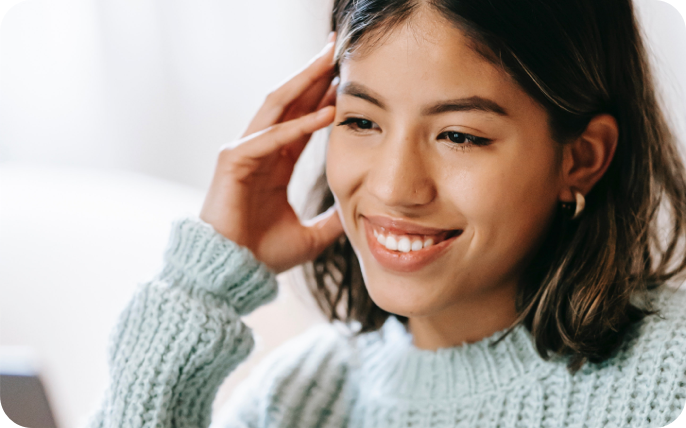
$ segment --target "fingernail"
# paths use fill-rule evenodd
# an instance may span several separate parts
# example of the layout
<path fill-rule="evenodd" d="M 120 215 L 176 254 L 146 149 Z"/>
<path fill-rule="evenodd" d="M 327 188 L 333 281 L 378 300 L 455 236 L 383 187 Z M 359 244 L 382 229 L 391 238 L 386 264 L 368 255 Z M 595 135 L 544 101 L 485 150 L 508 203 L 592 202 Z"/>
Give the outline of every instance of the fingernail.
<path fill-rule="evenodd" d="M 335 38 L 336 32 L 333 31 L 329 33 L 327 39 L 327 43 L 330 42 L 332 42 Z"/>
<path fill-rule="evenodd" d="M 331 84 L 333 86 L 335 86 L 339 84 L 340 82 L 340 78 L 339 76 L 335 76 L 332 81 Z"/>
<path fill-rule="evenodd" d="M 317 57 L 321 57 L 326 55 L 332 47 L 335 44 L 332 42 L 330 42 L 326 44 L 317 56 Z"/>
<path fill-rule="evenodd" d="M 329 106 L 328 106 L 319 110 L 316 115 L 316 119 L 321 119 L 328 115 L 330 113 L 328 113 L 330 109 Z"/>

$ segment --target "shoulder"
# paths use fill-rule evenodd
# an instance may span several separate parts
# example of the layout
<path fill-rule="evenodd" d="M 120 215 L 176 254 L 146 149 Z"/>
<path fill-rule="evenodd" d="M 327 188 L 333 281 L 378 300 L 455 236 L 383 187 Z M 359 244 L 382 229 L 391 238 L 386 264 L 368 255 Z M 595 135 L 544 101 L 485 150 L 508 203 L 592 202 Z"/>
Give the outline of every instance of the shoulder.
<path fill-rule="evenodd" d="M 351 352 L 350 336 L 342 325 L 323 323 L 312 327 L 273 350 L 253 369 L 247 379 L 235 389 L 228 405 L 222 410 L 216 426 L 265 426 L 269 420 L 282 420 L 326 408 L 329 413 L 344 413 L 348 396 L 349 364 Z"/>
<path fill-rule="evenodd" d="M 686 319 L 686 283 L 677 288 L 673 287 L 665 287 L 656 292 L 654 300 L 656 308 L 664 312 L 666 318 L 675 320 L 678 319 L 682 322 Z"/>
<path fill-rule="evenodd" d="M 348 341 L 344 327 L 336 324 L 323 323 L 311 327 L 307 330 L 291 339 L 274 350 L 255 368 L 256 376 L 261 376 L 264 380 L 271 379 L 279 383 L 298 381 L 297 379 L 310 379 L 314 377 L 320 377 L 325 375 L 335 368 L 346 364 L 349 353 Z"/>
<path fill-rule="evenodd" d="M 642 409 L 646 416 L 645 420 L 665 424 L 674 420 L 683 411 L 686 400 L 686 285 L 678 289 L 665 287 L 653 292 L 652 298 L 653 308 L 658 313 L 648 316 L 637 324 L 631 332 L 618 356 L 612 360 L 622 366 L 621 372 L 627 375 L 626 382 L 627 391 L 631 391 L 629 400 L 636 409 Z"/>
<path fill-rule="evenodd" d="M 668 348 L 675 346 L 674 350 L 682 354 L 686 354 L 686 285 L 682 285 L 680 288 L 664 287 L 654 291 L 651 297 L 652 305 L 652 309 L 656 310 L 656 314 L 646 317 L 638 326 L 638 333 L 640 337 L 640 341 L 646 345 L 652 344 L 654 349 Z"/>

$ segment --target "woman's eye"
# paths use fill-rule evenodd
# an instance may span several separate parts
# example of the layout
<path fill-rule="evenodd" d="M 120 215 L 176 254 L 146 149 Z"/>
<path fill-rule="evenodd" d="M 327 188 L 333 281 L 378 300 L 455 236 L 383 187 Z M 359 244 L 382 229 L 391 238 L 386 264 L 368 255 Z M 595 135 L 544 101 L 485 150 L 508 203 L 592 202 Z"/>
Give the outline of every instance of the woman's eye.
<path fill-rule="evenodd" d="M 473 145 L 480 146 L 487 145 L 491 140 L 481 137 L 455 131 L 446 131 L 439 134 L 438 139 L 446 139 L 457 146 L 469 146 Z M 373 121 L 361 118 L 350 117 L 339 123 L 338 126 L 346 126 L 353 131 L 360 132 L 379 128 Z"/>
<path fill-rule="evenodd" d="M 484 145 L 488 144 L 491 140 L 485 138 L 479 137 L 469 134 L 453 131 L 446 131 L 438 135 L 438 139 L 446 139 L 455 144 L 460 145 L 468 145 L 472 144 L 477 145 Z"/>
<path fill-rule="evenodd" d="M 369 120 L 360 118 L 348 118 L 338 124 L 338 126 L 347 126 L 351 129 L 356 131 L 367 130 L 373 129 L 375 127 L 375 123 Z"/>

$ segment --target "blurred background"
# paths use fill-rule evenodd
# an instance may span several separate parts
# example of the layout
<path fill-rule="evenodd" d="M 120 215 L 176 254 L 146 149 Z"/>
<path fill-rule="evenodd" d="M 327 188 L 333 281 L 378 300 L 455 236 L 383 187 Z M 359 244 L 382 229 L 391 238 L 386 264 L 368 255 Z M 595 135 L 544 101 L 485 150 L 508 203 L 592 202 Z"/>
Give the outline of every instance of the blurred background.
<path fill-rule="evenodd" d="M 197 215 L 212 174 L 219 147 L 240 134 L 269 91 L 301 67 L 322 48 L 329 30 L 330 0 L 265 0 L 253 2 L 230 0 L 26 0 L 13 6 L 0 25 L 0 348 L 30 355 L 42 375 L 59 427 L 78 427 L 97 405 L 107 382 L 106 348 L 110 330 L 138 284 L 151 278 L 159 268 L 172 220 L 182 215 Z M 673 125 L 682 141 L 686 140 L 686 25 L 673 7 L 657 0 L 637 0 L 664 102 Z M 218 412 L 234 387 L 268 351 L 322 319 L 301 283 L 290 272 L 280 276 L 281 292 L 277 301 L 255 311 L 245 319 L 259 337 L 253 356 L 226 379 L 214 404 Z M 324 135 L 316 135 L 297 167 L 288 195 L 296 209 L 300 211 L 308 188 L 321 169 L 325 150 Z"/>

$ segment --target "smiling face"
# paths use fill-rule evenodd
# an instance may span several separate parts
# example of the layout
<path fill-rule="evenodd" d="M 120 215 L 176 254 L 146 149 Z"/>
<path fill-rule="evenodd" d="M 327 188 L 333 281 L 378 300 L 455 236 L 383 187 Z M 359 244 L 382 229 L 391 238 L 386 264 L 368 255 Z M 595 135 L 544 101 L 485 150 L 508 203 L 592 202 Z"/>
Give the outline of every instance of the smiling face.
<path fill-rule="evenodd" d="M 561 147 L 552 140 L 545 110 L 533 101 L 509 76 L 474 52 L 464 34 L 432 11 L 421 11 L 395 29 L 375 47 L 352 55 L 340 64 L 340 83 L 336 106 L 336 117 L 330 137 L 327 158 L 327 177 L 348 237 L 358 257 L 369 294 L 377 305 L 388 312 L 410 317 L 410 325 L 418 320 L 436 323 L 461 320 L 494 324 L 496 329 L 507 327 L 513 320 L 516 285 L 527 262 L 540 243 L 554 214 L 562 185 L 560 175 Z"/>

